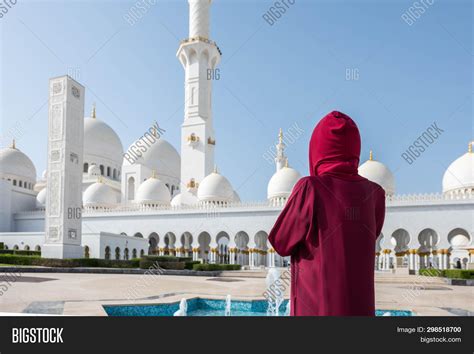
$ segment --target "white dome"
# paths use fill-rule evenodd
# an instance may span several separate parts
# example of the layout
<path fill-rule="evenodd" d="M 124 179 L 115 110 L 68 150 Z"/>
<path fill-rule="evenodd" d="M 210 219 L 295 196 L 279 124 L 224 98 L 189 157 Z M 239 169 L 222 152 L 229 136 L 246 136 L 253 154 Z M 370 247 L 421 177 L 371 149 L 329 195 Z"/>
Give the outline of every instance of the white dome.
<path fill-rule="evenodd" d="M 117 198 L 116 194 L 112 188 L 106 184 L 101 182 L 96 182 L 88 187 L 83 194 L 83 205 L 86 207 L 102 207 L 109 208 L 114 207 L 117 202 Z"/>
<path fill-rule="evenodd" d="M 0 175 L 4 175 L 8 176 L 10 175 L 21 178 L 25 178 L 29 181 L 36 181 L 36 170 L 34 165 L 28 156 L 16 148 L 12 147 L 8 147 L 0 150 Z"/>
<path fill-rule="evenodd" d="M 91 177 L 96 177 L 101 175 L 100 167 L 95 164 L 91 164 L 88 169 L 88 175 Z"/>
<path fill-rule="evenodd" d="M 292 168 L 288 167 L 283 167 L 273 175 L 268 184 L 267 189 L 267 195 L 268 199 L 277 198 L 287 198 L 289 197 L 294 186 L 301 177 L 298 171 Z"/>
<path fill-rule="evenodd" d="M 198 203 L 198 199 L 194 196 L 189 194 L 184 195 L 181 193 L 179 193 L 172 199 L 171 204 L 172 207 L 177 207 L 185 205 L 185 206 L 189 205 L 193 205 Z"/>
<path fill-rule="evenodd" d="M 452 237 L 449 242 L 450 242 L 451 246 L 456 248 L 461 247 L 465 247 L 469 245 L 470 241 L 469 237 L 466 237 L 468 236 L 461 234 L 459 234 Z"/>
<path fill-rule="evenodd" d="M 453 162 L 451 164 L 448 168 L 444 174 L 443 179 L 442 185 L 444 193 L 458 190 L 462 191 L 467 190 L 474 190 L 474 153 L 468 151 L 468 152 L 464 154 Z"/>
<path fill-rule="evenodd" d="M 176 149 L 167 141 L 160 137 L 143 152 L 141 157 L 137 158 L 134 163 L 145 165 L 147 167 L 151 170 L 155 170 L 158 177 L 163 176 L 180 179 L 181 171 L 181 159 Z M 133 146 L 137 147 L 137 141 L 128 148 L 127 153 L 134 151 L 130 149 Z M 123 164 L 130 165 L 130 163 L 127 159 L 123 159 Z M 138 151 L 138 147 L 133 149 Z M 147 144 L 142 143 L 143 147 Z M 132 153 L 130 157 L 133 159 Z"/>
<path fill-rule="evenodd" d="M 119 137 L 111 127 L 104 122 L 95 118 L 84 118 L 84 161 L 89 163 L 101 158 L 103 158 L 111 161 L 118 166 L 122 166 L 123 152 L 123 147 Z"/>
<path fill-rule="evenodd" d="M 36 199 L 36 205 L 38 208 L 45 207 L 46 204 L 47 188 L 44 188 L 37 194 Z"/>
<path fill-rule="evenodd" d="M 42 173 L 42 179 L 45 180 L 47 179 L 47 170 L 44 170 Z"/>
<path fill-rule="evenodd" d="M 360 176 L 364 177 L 373 182 L 381 186 L 385 191 L 387 195 L 393 195 L 395 192 L 395 180 L 394 176 L 388 167 L 381 162 L 370 159 L 358 167 L 358 171 Z"/>
<path fill-rule="evenodd" d="M 157 178 L 151 177 L 142 183 L 139 187 L 137 193 L 136 201 L 142 204 L 155 204 L 168 205 L 170 202 L 171 196 L 169 191 L 165 184 Z"/>
<path fill-rule="evenodd" d="M 234 195 L 234 191 L 230 183 L 226 178 L 215 171 L 204 178 L 200 184 L 198 188 L 197 194 L 199 201 L 206 202 L 232 202 Z"/>

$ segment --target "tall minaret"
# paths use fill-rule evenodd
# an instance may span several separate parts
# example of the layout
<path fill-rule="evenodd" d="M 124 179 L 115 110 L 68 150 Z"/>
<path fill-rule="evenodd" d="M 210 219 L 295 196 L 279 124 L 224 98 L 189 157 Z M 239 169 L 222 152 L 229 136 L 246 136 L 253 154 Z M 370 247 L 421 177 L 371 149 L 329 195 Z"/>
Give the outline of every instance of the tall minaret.
<path fill-rule="evenodd" d="M 181 42 L 177 55 L 185 71 L 185 108 L 184 121 L 182 125 L 181 148 L 181 193 L 188 196 L 195 195 L 199 184 L 214 169 L 214 151 L 216 142 L 213 128 L 211 100 L 212 92 L 212 79 L 215 75 L 215 70 L 221 58 L 221 53 L 215 42 L 209 40 L 209 13 L 212 0 L 189 0 L 189 38 Z"/>
<path fill-rule="evenodd" d="M 286 167 L 288 163 L 288 159 L 285 155 L 284 151 L 286 147 L 286 146 L 283 141 L 283 132 L 281 128 L 280 127 L 279 136 L 279 140 L 277 145 L 276 146 L 276 158 L 275 156 L 276 170 L 277 172 L 284 167 Z"/>

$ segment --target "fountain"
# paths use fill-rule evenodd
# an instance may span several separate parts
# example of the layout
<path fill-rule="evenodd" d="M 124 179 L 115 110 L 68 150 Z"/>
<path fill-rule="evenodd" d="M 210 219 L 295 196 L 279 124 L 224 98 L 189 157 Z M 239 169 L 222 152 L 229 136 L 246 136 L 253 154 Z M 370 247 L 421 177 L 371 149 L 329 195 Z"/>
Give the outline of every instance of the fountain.
<path fill-rule="evenodd" d="M 231 316 L 231 295 L 229 295 L 231 294 L 227 295 L 226 299 L 225 308 L 225 316 Z"/>
<path fill-rule="evenodd" d="M 267 315 L 270 316 L 279 316 L 279 308 L 283 301 L 283 292 L 280 288 L 275 289 L 275 286 L 272 287 L 275 283 L 279 279 L 281 275 L 280 271 L 276 268 L 270 268 L 266 277 L 267 293 L 269 294 L 268 298 L 268 302 Z"/>
<path fill-rule="evenodd" d="M 179 310 L 174 313 L 173 316 L 179 316 L 177 317 L 187 316 L 187 302 L 185 298 L 182 298 L 179 305 Z"/>

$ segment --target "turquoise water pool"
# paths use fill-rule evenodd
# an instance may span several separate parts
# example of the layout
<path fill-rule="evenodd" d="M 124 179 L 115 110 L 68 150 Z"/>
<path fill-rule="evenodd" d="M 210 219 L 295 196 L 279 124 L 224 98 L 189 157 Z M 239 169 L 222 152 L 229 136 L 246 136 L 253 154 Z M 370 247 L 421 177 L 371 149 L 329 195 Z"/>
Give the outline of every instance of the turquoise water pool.
<path fill-rule="evenodd" d="M 172 316 L 179 308 L 179 302 L 174 303 L 147 305 L 133 305 L 103 306 L 106 312 L 110 316 Z M 220 300 L 200 298 L 194 298 L 187 301 L 187 315 L 192 317 L 213 316 L 224 316 L 225 306 L 225 300 Z M 232 300 L 231 305 L 231 316 L 266 316 L 267 306 L 267 302 L 263 300 L 241 301 L 243 300 Z M 390 313 L 390 316 L 413 316 L 412 312 L 403 310 L 376 310 L 376 316 L 382 316 L 388 312 Z M 280 313 L 284 313 L 286 309 L 287 301 L 286 299 L 280 307 Z"/>

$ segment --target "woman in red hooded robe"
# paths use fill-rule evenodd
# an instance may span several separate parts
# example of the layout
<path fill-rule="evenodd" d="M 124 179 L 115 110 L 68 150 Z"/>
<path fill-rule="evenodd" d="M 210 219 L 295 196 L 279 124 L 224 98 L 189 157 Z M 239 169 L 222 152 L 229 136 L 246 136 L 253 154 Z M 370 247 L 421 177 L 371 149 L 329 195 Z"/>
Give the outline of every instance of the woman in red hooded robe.
<path fill-rule="evenodd" d="M 354 121 L 345 114 L 335 111 L 324 117 L 315 128 L 310 141 L 309 156 L 310 176 L 300 179 L 294 187 L 292 193 L 269 235 L 269 241 L 280 256 L 291 256 L 291 316 L 375 316 L 374 276 L 375 244 L 383 225 L 385 213 L 385 193 L 381 186 L 358 175 L 358 169 L 361 144 L 359 131 Z"/>

